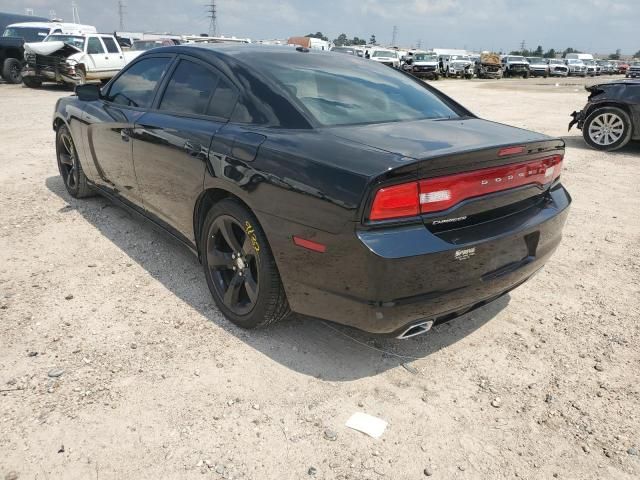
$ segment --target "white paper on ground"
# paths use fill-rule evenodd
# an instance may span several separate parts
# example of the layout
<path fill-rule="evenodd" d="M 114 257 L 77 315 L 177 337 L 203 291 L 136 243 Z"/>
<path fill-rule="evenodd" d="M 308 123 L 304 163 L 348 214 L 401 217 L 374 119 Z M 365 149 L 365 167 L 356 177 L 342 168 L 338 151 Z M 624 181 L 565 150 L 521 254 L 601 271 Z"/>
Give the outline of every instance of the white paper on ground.
<path fill-rule="evenodd" d="M 346 427 L 359 431 L 377 439 L 383 434 L 388 424 L 387 422 L 379 418 L 360 412 L 355 412 L 346 423 Z"/>

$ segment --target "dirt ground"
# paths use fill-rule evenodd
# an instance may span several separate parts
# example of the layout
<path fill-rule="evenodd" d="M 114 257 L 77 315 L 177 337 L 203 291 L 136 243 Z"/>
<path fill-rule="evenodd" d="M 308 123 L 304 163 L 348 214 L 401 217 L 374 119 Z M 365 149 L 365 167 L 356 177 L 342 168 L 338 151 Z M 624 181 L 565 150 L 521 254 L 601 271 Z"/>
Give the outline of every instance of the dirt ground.
<path fill-rule="evenodd" d="M 78 201 L 68 197 L 56 170 L 51 117 L 56 99 L 70 93 L 57 87 L 32 90 L 2 83 L 0 93 L 0 478 L 41 479 L 359 479 L 488 478 L 635 479 L 640 478 L 640 219 L 640 144 L 609 155 L 590 150 L 575 129 L 567 135 L 568 114 L 586 103 L 585 80 L 446 80 L 434 84 L 482 117 L 565 138 L 568 147 L 563 178 L 574 199 L 563 243 L 543 272 L 502 300 L 406 342 L 379 338 L 312 319 L 295 319 L 265 331 L 245 332 L 230 324 L 214 307 L 199 264 L 185 249 L 100 197 Z M 346 419 L 360 410 L 390 422 L 379 441 L 345 427 Z"/>

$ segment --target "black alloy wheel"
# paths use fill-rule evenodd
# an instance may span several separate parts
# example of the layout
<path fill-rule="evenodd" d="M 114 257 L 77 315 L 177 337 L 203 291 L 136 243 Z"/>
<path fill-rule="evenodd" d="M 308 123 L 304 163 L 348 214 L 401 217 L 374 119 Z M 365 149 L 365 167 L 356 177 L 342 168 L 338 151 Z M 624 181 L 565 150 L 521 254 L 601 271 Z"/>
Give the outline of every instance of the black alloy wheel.
<path fill-rule="evenodd" d="M 265 235 L 255 216 L 241 203 L 232 199 L 224 199 L 214 205 L 208 213 L 203 224 L 201 243 L 202 259 L 208 286 L 217 305 L 223 314 L 238 326 L 245 328 L 255 328 L 264 327 L 283 319 L 290 313 L 289 307 L 279 273 Z"/>
<path fill-rule="evenodd" d="M 76 148 L 72 137 L 67 127 L 63 125 L 58 128 L 56 135 L 56 152 L 58 168 L 68 193 L 75 198 L 80 198 L 88 196 L 92 193 L 87 183 L 87 180 L 81 167 Z"/>
<path fill-rule="evenodd" d="M 207 242 L 207 258 L 214 282 L 214 286 L 225 306 L 237 315 L 245 315 L 251 312 L 256 304 L 259 292 L 258 263 L 255 251 L 251 243 L 251 239 L 237 220 L 229 215 L 221 215 L 215 219 L 209 231 Z"/>

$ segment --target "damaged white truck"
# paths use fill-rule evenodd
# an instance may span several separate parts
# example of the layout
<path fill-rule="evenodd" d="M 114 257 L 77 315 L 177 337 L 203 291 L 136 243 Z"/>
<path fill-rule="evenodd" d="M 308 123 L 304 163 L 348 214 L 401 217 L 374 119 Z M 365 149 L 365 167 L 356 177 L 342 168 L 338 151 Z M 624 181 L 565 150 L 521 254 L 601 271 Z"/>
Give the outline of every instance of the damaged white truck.
<path fill-rule="evenodd" d="M 52 82 L 74 86 L 83 84 L 89 81 L 106 81 L 113 77 L 128 63 L 143 52 L 137 51 L 123 51 L 114 37 L 110 35 L 100 34 L 68 35 L 58 34 L 47 36 L 43 42 L 31 43 L 25 43 L 25 66 L 22 72 L 23 83 L 28 87 L 35 88 L 40 87 L 43 82 Z"/>

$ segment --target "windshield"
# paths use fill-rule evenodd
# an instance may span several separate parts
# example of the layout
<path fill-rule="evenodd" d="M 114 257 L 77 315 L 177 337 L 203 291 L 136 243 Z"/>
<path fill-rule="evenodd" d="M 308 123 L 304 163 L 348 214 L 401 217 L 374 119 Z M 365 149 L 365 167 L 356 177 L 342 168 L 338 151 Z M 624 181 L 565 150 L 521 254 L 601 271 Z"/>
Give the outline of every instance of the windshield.
<path fill-rule="evenodd" d="M 373 52 L 372 57 L 390 57 L 395 58 L 397 53 L 393 51 L 377 50 Z"/>
<path fill-rule="evenodd" d="M 529 62 L 530 63 L 537 63 L 535 64 L 541 63 L 545 63 L 542 58 L 536 57 L 527 57 L 527 59 Z"/>
<path fill-rule="evenodd" d="M 457 113 L 435 94 L 426 87 L 397 70 L 386 67 L 375 62 L 362 62 L 356 58 L 347 55 L 339 56 L 308 55 L 296 57 L 293 63 L 290 55 L 283 55 L 278 57 L 274 56 L 264 60 L 255 60 L 257 75 L 271 75 L 301 108 L 307 111 L 320 125 L 329 126 L 404 121 L 424 119 L 457 118 Z"/>
<path fill-rule="evenodd" d="M 73 46 L 81 50 L 85 50 L 84 49 L 85 38 L 81 36 L 67 35 L 50 35 L 43 41 L 48 42 L 60 41 Z"/>
<path fill-rule="evenodd" d="M 49 34 L 49 28 L 21 27 L 7 27 L 3 33 L 3 37 L 16 37 L 23 38 L 25 42 L 39 42 L 43 41 L 45 37 Z"/>
<path fill-rule="evenodd" d="M 144 50 L 150 50 L 150 49 L 164 46 L 168 46 L 173 45 L 173 42 L 169 40 L 140 40 L 133 42 L 132 49 L 137 51 Z"/>
<path fill-rule="evenodd" d="M 451 61 L 471 61 L 470 56 L 458 55 L 455 55 L 451 56 Z"/>
<path fill-rule="evenodd" d="M 509 58 L 508 56 L 508 61 L 513 62 L 526 62 L 525 58 L 521 56 L 510 56 Z"/>
<path fill-rule="evenodd" d="M 437 60 L 437 56 L 432 54 L 415 54 L 413 57 L 415 61 L 419 61 L 424 62 L 429 61 L 436 62 Z"/>
<path fill-rule="evenodd" d="M 560 60 L 554 59 L 550 59 L 552 60 L 549 60 L 549 64 L 560 65 L 564 64 L 565 63 Z"/>
<path fill-rule="evenodd" d="M 582 64 L 583 62 L 581 60 L 575 59 L 570 59 L 568 60 L 569 64 Z"/>
<path fill-rule="evenodd" d="M 356 53 L 354 49 L 341 47 L 333 47 L 331 51 L 342 53 L 346 53 L 348 54 L 355 55 Z"/>

